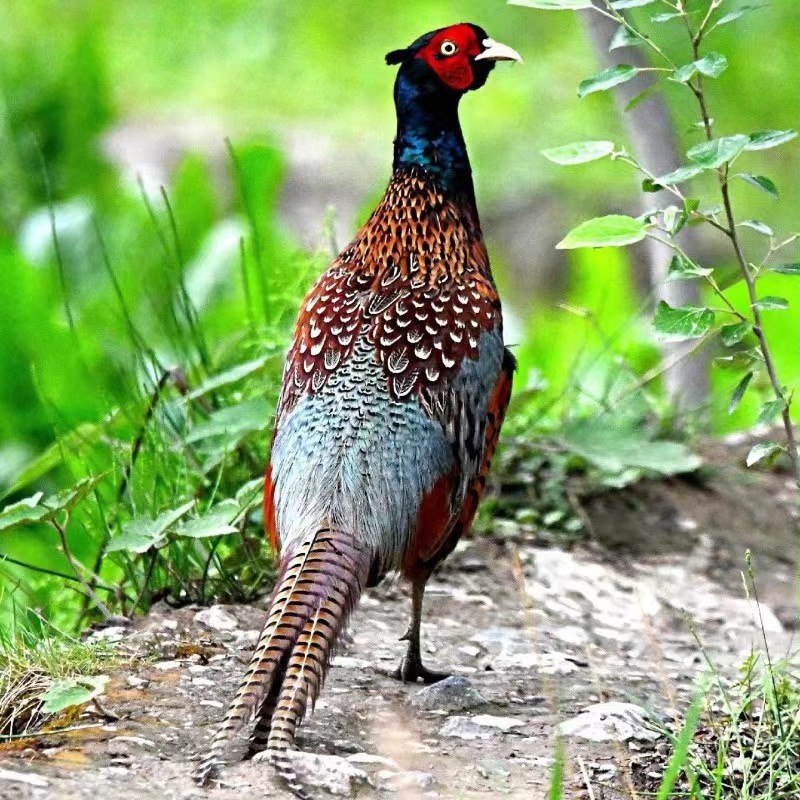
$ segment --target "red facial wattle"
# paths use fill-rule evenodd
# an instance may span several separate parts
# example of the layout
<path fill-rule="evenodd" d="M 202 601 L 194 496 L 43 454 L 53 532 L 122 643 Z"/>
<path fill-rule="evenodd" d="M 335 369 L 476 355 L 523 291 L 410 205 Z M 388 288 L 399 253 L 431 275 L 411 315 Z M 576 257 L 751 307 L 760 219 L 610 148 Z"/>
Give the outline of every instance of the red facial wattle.
<path fill-rule="evenodd" d="M 423 59 L 447 86 L 456 91 L 466 91 L 472 86 L 474 79 L 472 60 L 481 53 L 483 48 L 473 27 L 468 24 L 458 24 L 440 31 L 417 53 L 417 58 Z"/>

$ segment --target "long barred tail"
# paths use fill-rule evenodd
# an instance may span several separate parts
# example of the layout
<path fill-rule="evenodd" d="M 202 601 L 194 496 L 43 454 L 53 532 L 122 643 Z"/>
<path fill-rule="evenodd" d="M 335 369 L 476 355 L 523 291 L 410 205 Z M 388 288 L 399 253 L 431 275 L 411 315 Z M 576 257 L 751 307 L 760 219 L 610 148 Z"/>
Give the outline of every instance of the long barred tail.
<path fill-rule="evenodd" d="M 198 783 L 204 786 L 224 764 L 227 747 L 244 727 L 257 723 L 251 750 L 261 750 L 266 739 L 267 757 L 289 789 L 300 798 L 307 796 L 292 767 L 288 752 L 293 747 L 296 730 L 303 719 L 309 704 L 313 707 L 324 680 L 337 638 L 358 601 L 368 576 L 371 556 L 355 542 L 352 535 L 323 525 L 312 538 L 293 551 L 283 563 L 271 602 L 267 619 L 242 682 L 205 758 L 194 775 Z"/>

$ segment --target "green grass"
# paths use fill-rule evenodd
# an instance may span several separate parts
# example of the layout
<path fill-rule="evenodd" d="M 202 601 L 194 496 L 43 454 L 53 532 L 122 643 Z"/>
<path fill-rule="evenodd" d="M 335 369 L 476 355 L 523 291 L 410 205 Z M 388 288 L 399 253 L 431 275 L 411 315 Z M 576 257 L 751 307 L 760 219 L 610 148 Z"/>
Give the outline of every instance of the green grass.
<path fill-rule="evenodd" d="M 736 673 L 731 672 L 731 665 L 720 665 L 698 637 L 691 620 L 686 622 L 706 668 L 697 681 L 694 697 L 682 715 L 669 726 L 654 715 L 650 723 L 663 734 L 662 742 L 618 764 L 619 772 L 630 776 L 633 789 L 631 799 L 684 800 L 796 800 L 800 795 L 800 677 L 796 653 L 774 660 L 758 607 L 757 589 L 748 551 L 746 555 L 746 594 L 753 599 L 762 639 L 761 647 L 753 648 Z M 561 744 L 557 744 L 550 797 L 562 798 L 563 769 Z M 603 788 L 589 785 L 585 788 L 599 798 Z M 682 696 L 677 687 L 671 687 L 671 697 Z"/>
<path fill-rule="evenodd" d="M 33 369 L 17 376 L 40 411 L 36 435 L 44 445 L 12 474 L 4 492 L 9 507 L 0 517 L 3 538 L 0 572 L 15 589 L 0 601 L 0 617 L 9 614 L 10 603 L 41 608 L 57 623 L 73 629 L 93 619 L 146 610 L 154 598 L 167 597 L 177 603 L 251 599 L 268 581 L 274 563 L 261 531 L 260 498 L 271 416 L 280 383 L 282 356 L 296 308 L 320 260 L 289 245 L 275 225 L 273 207 L 281 173 L 281 156 L 270 145 L 253 141 L 231 147 L 230 172 L 239 195 L 229 210 L 210 211 L 207 168 L 190 157 L 161 196 L 134 197 L 102 209 L 85 229 L 95 263 L 86 265 L 57 226 L 47 261 L 50 308 L 25 308 L 24 295 L 17 297 L 11 331 L 36 330 L 25 346 L 33 355 Z M 205 256 L 201 243 L 220 226 L 238 225 L 227 255 Z M 92 290 L 84 295 L 72 286 L 78 266 L 94 270 Z M 24 286 L 29 265 L 15 254 L 11 271 Z M 89 399 L 76 406 L 75 394 Z M 38 314 L 46 325 L 34 324 Z"/>
<path fill-rule="evenodd" d="M 643 797 L 654 795 L 660 800 L 671 798 L 691 798 L 698 800 L 787 800 L 800 796 L 800 750 L 797 743 L 800 730 L 800 677 L 793 666 L 786 662 L 771 663 L 764 654 L 754 653 L 743 663 L 739 680 L 731 680 L 712 673 L 710 684 L 688 712 L 683 727 L 676 733 L 666 732 L 673 745 L 672 757 L 667 765 L 657 756 L 641 765 L 642 773 L 664 773 L 658 786 L 651 780 L 644 779 Z"/>
<path fill-rule="evenodd" d="M 67 707 L 57 702 L 53 706 L 54 691 L 64 690 L 69 685 L 80 685 L 81 681 L 91 681 L 119 663 L 121 657 L 114 646 L 106 641 L 84 642 L 70 636 L 37 618 L 35 622 L 28 620 L 25 625 L 0 628 L 0 744 L 40 732 L 43 725 L 53 718 L 46 704 L 60 711 Z"/>

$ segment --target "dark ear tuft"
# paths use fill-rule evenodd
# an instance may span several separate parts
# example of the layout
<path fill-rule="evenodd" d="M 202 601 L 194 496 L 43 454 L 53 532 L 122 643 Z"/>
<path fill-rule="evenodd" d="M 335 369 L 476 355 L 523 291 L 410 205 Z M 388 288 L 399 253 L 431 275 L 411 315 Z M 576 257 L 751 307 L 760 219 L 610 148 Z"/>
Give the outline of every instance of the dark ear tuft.
<path fill-rule="evenodd" d="M 400 49 L 389 52 L 385 58 L 387 65 L 395 65 L 403 63 L 409 57 L 409 50 L 407 49 Z"/>

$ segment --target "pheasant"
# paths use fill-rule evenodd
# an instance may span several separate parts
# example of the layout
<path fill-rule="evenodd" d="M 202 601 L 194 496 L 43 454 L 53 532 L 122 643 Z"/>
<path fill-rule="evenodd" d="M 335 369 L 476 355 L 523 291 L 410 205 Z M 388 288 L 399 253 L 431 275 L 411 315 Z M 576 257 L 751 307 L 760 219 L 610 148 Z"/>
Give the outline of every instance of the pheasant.
<path fill-rule="evenodd" d="M 299 725 L 319 694 L 336 641 L 365 587 L 375 586 L 389 572 L 400 572 L 411 584 L 412 611 L 406 650 L 395 675 L 404 682 L 437 680 L 446 676 L 427 670 L 420 658 L 420 628 L 425 584 L 435 568 L 453 549 L 474 518 L 510 396 L 515 360 L 503 342 L 501 308 L 481 231 L 467 153 L 458 118 L 458 105 L 464 93 L 482 87 L 497 60 L 522 60 L 514 50 L 489 38 L 478 25 L 463 23 L 427 33 L 406 48 L 388 53 L 386 63 L 399 66 L 394 92 L 398 123 L 392 176 L 382 201 L 354 238 L 312 288 L 303 302 L 285 366 L 264 493 L 264 523 L 273 546 L 281 552 L 280 570 L 263 629 L 246 673 L 196 778 L 202 784 L 219 771 L 228 743 L 251 726 L 250 754 L 263 750 L 287 788 L 300 798 L 308 797 L 288 757 Z"/>

